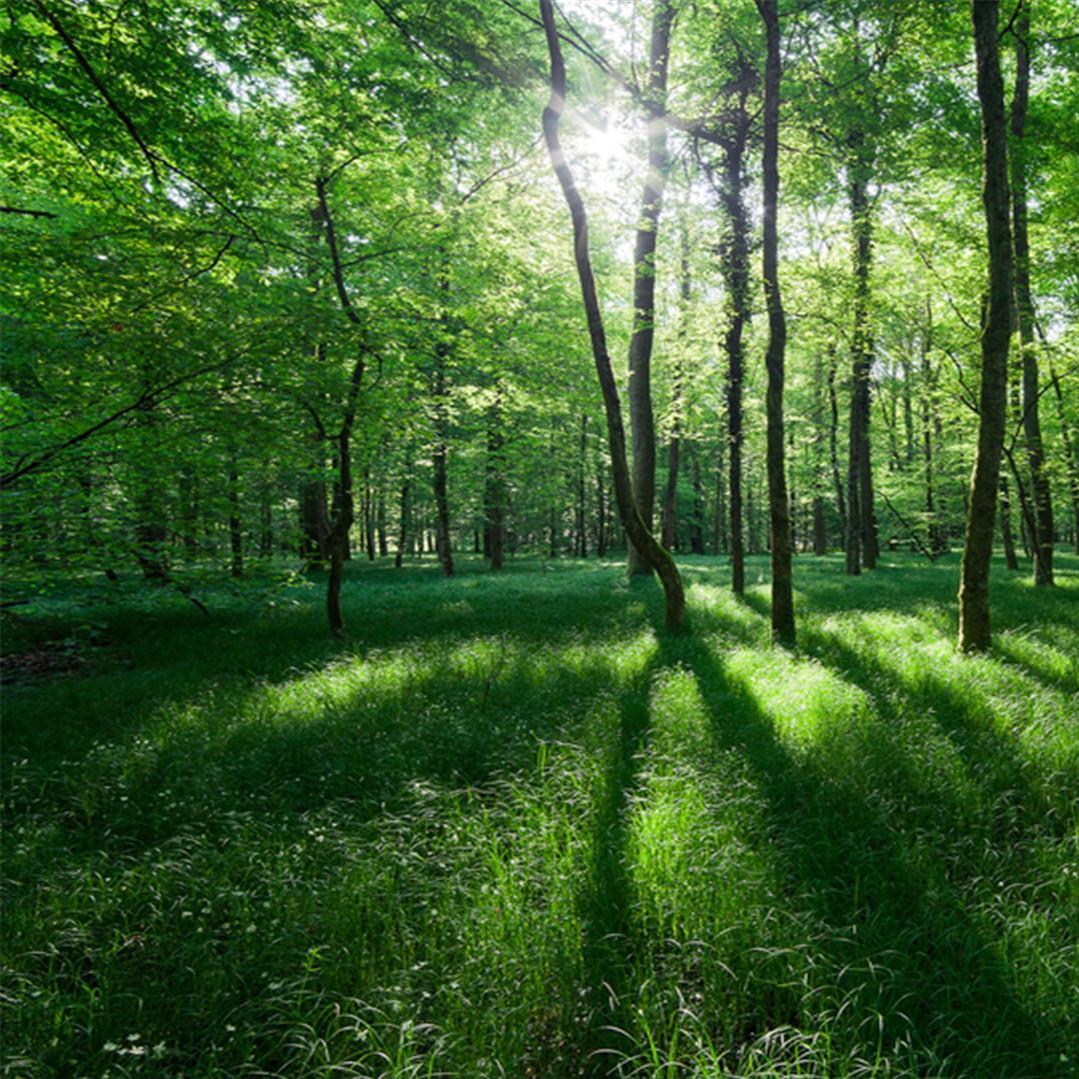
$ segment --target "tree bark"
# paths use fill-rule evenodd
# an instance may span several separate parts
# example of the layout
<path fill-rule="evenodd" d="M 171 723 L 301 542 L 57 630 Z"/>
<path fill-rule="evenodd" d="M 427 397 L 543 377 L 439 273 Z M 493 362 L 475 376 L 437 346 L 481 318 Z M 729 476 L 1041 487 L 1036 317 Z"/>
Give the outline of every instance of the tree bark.
<path fill-rule="evenodd" d="M 656 254 L 658 226 L 668 165 L 666 124 L 650 118 L 648 126 L 648 172 L 643 188 L 635 242 L 633 294 L 634 298 L 633 329 L 629 347 L 628 385 L 633 461 L 632 483 L 635 501 L 646 527 L 651 531 L 655 496 L 656 447 L 651 390 L 651 359 L 654 342 Z M 670 33 L 674 12 L 671 0 L 654 0 L 648 72 L 645 90 L 647 102 L 652 109 L 661 110 L 666 106 Z M 651 563 L 630 539 L 627 554 L 628 572 L 633 575 L 652 573 Z"/>
<path fill-rule="evenodd" d="M 229 517 L 228 522 L 230 538 L 230 575 L 234 578 L 242 577 L 244 572 L 243 538 L 240 513 L 239 479 L 237 456 L 234 446 L 229 448 L 227 489 L 229 508 Z"/>
<path fill-rule="evenodd" d="M 432 456 L 433 474 L 433 488 L 436 516 L 436 551 L 444 577 L 454 577 L 455 569 L 452 548 L 451 524 L 448 495 L 448 429 L 446 369 L 449 351 L 448 335 L 449 331 L 448 317 L 445 313 L 440 317 L 439 337 L 435 346 L 435 366 L 432 383 L 432 393 L 434 409 L 434 444 Z M 439 286 L 447 304 L 450 290 L 448 253 L 443 248 Z"/>
<path fill-rule="evenodd" d="M 848 496 L 852 522 L 848 529 L 848 543 L 852 532 L 857 531 L 857 542 L 847 547 L 847 573 L 860 572 L 853 567 L 852 552 L 860 554 L 860 568 L 875 569 L 878 552 L 873 496 L 869 423 L 871 407 L 870 377 L 874 347 L 870 316 L 870 274 L 872 258 L 872 222 L 868 199 L 868 184 L 871 174 L 863 132 L 856 130 L 849 135 L 848 190 L 851 219 L 855 288 L 853 308 L 852 371 L 850 430 L 850 476 Z"/>
<path fill-rule="evenodd" d="M 360 392 L 366 367 L 366 346 L 360 341 L 345 396 L 341 426 L 330 438 L 335 445 L 337 464 L 332 501 L 333 515 L 325 530 L 330 566 L 327 582 L 326 605 L 330 630 L 336 636 L 343 635 L 344 625 L 340 600 L 344 561 L 347 553 L 348 537 L 354 521 L 354 510 L 351 451 L 351 436 L 358 408 Z M 333 278 L 340 305 L 349 321 L 358 328 L 362 328 L 362 320 L 352 304 L 345 281 L 336 236 L 336 229 L 327 198 L 327 179 L 320 176 L 316 181 L 316 192 L 318 197 L 319 219 L 324 227 L 332 262 Z"/>
<path fill-rule="evenodd" d="M 411 460 L 405 464 L 405 474 L 400 487 L 398 542 L 394 560 L 395 568 L 402 568 L 404 556 L 409 547 L 410 541 L 411 495 Z"/>
<path fill-rule="evenodd" d="M 684 355 L 691 285 L 688 229 L 683 218 L 680 224 L 681 255 L 680 262 L 680 296 L 681 304 L 679 334 L 673 362 L 671 431 L 668 446 L 668 470 L 662 521 L 662 543 L 672 552 L 677 546 L 677 489 L 681 449 L 683 401 Z"/>
<path fill-rule="evenodd" d="M 771 565 L 772 573 L 771 626 L 773 641 L 789 645 L 795 642 L 790 523 L 785 471 L 783 402 L 786 325 L 779 286 L 777 217 L 779 180 L 778 151 L 781 68 L 779 20 L 776 0 L 757 0 L 757 7 L 765 26 L 767 49 L 764 84 L 763 202 L 762 258 L 764 286 L 769 323 L 769 338 L 766 354 L 767 466 L 771 535 Z"/>
<path fill-rule="evenodd" d="M 1008 484 L 1006 475 L 1002 473 L 1000 479 L 1000 498 L 998 508 L 999 521 L 1006 566 L 1008 570 L 1017 571 L 1019 566 L 1015 545 L 1011 519 L 1011 509 Z"/>
<path fill-rule="evenodd" d="M 559 181 L 573 223 L 575 259 L 589 331 L 592 353 L 604 402 L 616 502 L 626 535 L 657 573 L 664 589 L 666 627 L 674 629 L 683 627 L 685 619 L 684 588 L 677 568 L 669 553 L 656 541 L 637 507 L 628 463 L 620 397 L 611 366 L 589 252 L 587 214 L 560 143 L 559 124 L 566 100 L 566 77 L 559 36 L 555 23 L 552 0 L 539 0 L 551 67 L 550 79 L 551 95 L 543 114 L 543 131 L 553 169 Z"/>
<path fill-rule="evenodd" d="M 998 50 L 999 0 L 971 0 L 983 147 L 983 173 L 982 194 L 988 246 L 989 303 L 981 337 L 982 367 L 977 448 L 969 490 L 967 518 L 959 595 L 958 647 L 964 652 L 985 651 L 990 643 L 989 571 L 1005 424 L 1007 363 L 1011 328 L 1011 303 L 1013 284 L 1005 106 Z"/>
<path fill-rule="evenodd" d="M 830 344 L 827 351 L 828 355 L 827 379 L 830 409 L 829 438 L 830 459 L 836 498 L 836 504 L 840 522 L 840 543 L 845 551 L 847 543 L 847 512 L 838 454 L 838 404 L 835 383 L 837 363 L 837 352 L 835 346 Z"/>
<path fill-rule="evenodd" d="M 1025 127 L 1030 85 L 1030 26 L 1028 1 L 1021 9 L 1013 33 L 1016 55 L 1016 73 L 1010 120 L 1011 132 L 1010 169 L 1014 247 L 1014 292 L 1022 358 L 1022 414 L 1028 461 L 1035 533 L 1031 538 L 1034 585 L 1051 587 L 1054 583 L 1053 564 L 1054 535 L 1051 487 L 1045 465 L 1045 457 L 1039 417 L 1039 375 L 1034 326 L 1034 308 L 1030 285 L 1030 268 L 1027 203 Z"/>
<path fill-rule="evenodd" d="M 813 401 L 814 435 L 812 447 L 813 459 L 813 487 L 812 520 L 813 552 L 816 557 L 827 555 L 827 532 L 825 514 L 824 487 L 824 464 L 823 381 L 824 377 L 822 359 L 819 352 L 815 355 L 813 383 Z"/>
<path fill-rule="evenodd" d="M 490 560 L 492 570 L 501 570 L 504 565 L 504 541 L 505 495 L 502 422 L 501 409 L 501 383 L 496 380 L 494 397 L 488 415 L 485 470 L 484 509 L 485 517 L 483 543 L 484 553 Z"/>
<path fill-rule="evenodd" d="M 1075 553 L 1079 554 L 1079 462 L 1076 457 L 1072 433 L 1065 410 L 1063 394 L 1058 375 L 1050 357 L 1049 364 L 1049 373 L 1056 400 L 1059 424 L 1073 511 L 1074 543 Z"/>
<path fill-rule="evenodd" d="M 745 550 L 743 508 L 743 419 L 742 394 L 744 375 L 744 331 L 750 319 L 751 307 L 749 267 L 750 221 L 744 201 L 746 148 L 752 120 L 747 107 L 748 95 L 756 80 L 756 74 L 747 67 L 739 72 L 740 91 L 737 105 L 730 110 L 731 129 L 721 144 L 722 170 L 718 191 L 725 219 L 720 251 L 720 265 L 727 291 L 729 319 L 724 338 L 724 347 L 727 357 L 726 397 L 727 413 L 729 507 L 729 543 L 732 591 L 739 595 L 745 592 Z"/>
<path fill-rule="evenodd" d="M 575 487 L 574 538 L 575 556 L 583 558 L 587 556 L 587 544 L 586 521 L 587 514 L 586 497 L 587 433 L 587 414 L 582 412 L 579 423 L 578 452 L 576 466 Z"/>
<path fill-rule="evenodd" d="M 705 554 L 704 531 L 705 512 L 704 499 L 704 490 L 700 465 L 700 444 L 689 443 L 690 452 L 693 494 L 692 511 L 690 521 L 690 549 L 692 554 L 699 555 Z"/>

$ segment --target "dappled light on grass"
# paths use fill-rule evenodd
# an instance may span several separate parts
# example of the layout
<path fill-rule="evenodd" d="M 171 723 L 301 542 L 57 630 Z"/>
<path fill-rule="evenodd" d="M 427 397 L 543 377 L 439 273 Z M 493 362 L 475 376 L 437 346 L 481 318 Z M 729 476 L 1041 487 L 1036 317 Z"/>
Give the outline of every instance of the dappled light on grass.
<path fill-rule="evenodd" d="M 88 677 L 15 688 L 7 703 L 4 945 L 14 991 L 4 1033 L 21 1072 L 146 1074 L 417 1075 L 1068 1075 L 1075 1058 L 1079 861 L 1076 845 L 1077 737 L 1068 648 L 1077 630 L 1073 595 L 1039 618 L 1041 596 L 994 580 L 1005 616 L 994 653 L 974 660 L 956 655 L 947 623 L 954 581 L 947 567 L 903 566 L 834 590 L 834 565 L 799 563 L 805 606 L 800 651 L 771 650 L 758 588 L 743 602 L 726 591 L 726 566 L 689 560 L 691 633 L 663 634 L 658 588 L 623 582 L 620 567 L 466 576 L 450 583 L 420 574 L 393 588 L 379 570 L 352 572 L 345 595 L 363 629 L 343 645 L 324 642 L 316 606 L 285 606 L 254 624 L 233 613 L 192 641 L 187 611 L 157 618 L 151 642 L 119 614 L 112 629 L 132 666 L 106 661 Z"/>

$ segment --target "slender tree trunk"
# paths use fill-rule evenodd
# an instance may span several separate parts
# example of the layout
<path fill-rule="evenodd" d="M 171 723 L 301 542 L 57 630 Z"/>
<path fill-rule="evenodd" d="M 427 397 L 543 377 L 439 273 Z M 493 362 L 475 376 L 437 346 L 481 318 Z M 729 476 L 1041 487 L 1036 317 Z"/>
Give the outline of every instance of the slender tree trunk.
<path fill-rule="evenodd" d="M 272 558 L 274 546 L 273 513 L 272 500 L 272 481 L 268 466 L 264 466 L 260 487 L 260 521 L 259 544 L 259 558 Z"/>
<path fill-rule="evenodd" d="M 324 531 L 330 559 L 330 569 L 327 582 L 326 605 L 330 630 L 336 636 L 343 635 L 344 625 L 340 599 L 344 564 L 348 551 L 348 539 L 354 520 L 354 505 L 351 452 L 351 438 L 359 404 L 359 396 L 366 368 L 366 345 L 360 344 L 345 396 L 340 429 L 333 435 L 328 435 L 335 447 L 337 467 L 332 498 L 333 516 Z M 332 263 L 334 284 L 342 310 L 353 326 L 362 329 L 362 320 L 352 304 L 346 284 L 336 237 L 336 229 L 327 199 L 327 179 L 321 176 L 315 181 L 318 200 L 318 220 L 323 225 Z"/>
<path fill-rule="evenodd" d="M 922 436 L 925 492 L 925 508 L 930 552 L 936 555 L 944 550 L 943 538 L 936 515 L 934 488 L 933 429 L 933 416 L 935 385 L 930 356 L 932 328 L 930 303 L 927 297 L 927 324 L 921 346 L 922 402 Z"/>
<path fill-rule="evenodd" d="M 848 168 L 855 283 L 853 310 L 854 326 L 852 349 L 852 386 L 850 428 L 850 479 L 848 495 L 852 524 L 848 531 L 847 572 L 858 573 L 852 563 L 852 547 L 860 554 L 862 568 L 875 569 L 878 551 L 874 510 L 869 427 L 871 404 L 870 379 L 874 347 L 870 316 L 870 274 L 872 258 L 872 222 L 867 193 L 871 170 L 863 132 L 854 130 L 847 139 L 851 152 Z M 850 537 L 857 528 L 857 543 L 850 544 Z"/>
<path fill-rule="evenodd" d="M 607 550 L 607 500 L 604 479 L 604 471 L 601 461 L 597 460 L 596 467 L 597 524 L 596 543 L 597 558 L 602 558 L 606 556 Z"/>
<path fill-rule="evenodd" d="M 684 211 L 680 219 L 680 313 L 678 338 L 673 362 L 671 431 L 668 447 L 668 471 L 663 513 L 663 544 L 670 550 L 675 550 L 677 535 L 677 488 L 680 459 L 683 407 L 684 354 L 687 344 L 687 333 L 692 283 L 691 278 L 689 232 Z"/>
<path fill-rule="evenodd" d="M 788 517 L 790 524 L 790 544 L 792 552 L 798 552 L 801 535 L 798 528 L 798 498 L 794 470 L 795 448 L 794 443 L 793 430 L 787 430 L 787 458 L 790 462 L 790 474 L 788 478 Z"/>
<path fill-rule="evenodd" d="M 1037 587 L 1054 585 L 1053 564 L 1054 532 L 1051 487 L 1046 468 L 1039 413 L 1039 375 L 1034 326 L 1034 309 L 1030 283 L 1030 262 L 1028 233 L 1025 124 L 1029 95 L 1030 71 L 1030 22 L 1028 1 L 1019 12 L 1013 35 L 1016 53 L 1016 76 L 1011 108 L 1011 129 L 1010 166 L 1014 247 L 1014 293 L 1022 356 L 1022 415 L 1029 470 L 1035 532 L 1031 537 L 1034 583 Z"/>
<path fill-rule="evenodd" d="M 183 469 L 180 473 L 178 481 L 180 512 L 183 531 L 183 546 L 185 554 L 188 558 L 194 558 L 198 552 L 199 483 L 197 473 L 189 469 Z"/>
<path fill-rule="evenodd" d="M 819 351 L 815 356 L 813 382 L 813 401 L 814 435 L 812 444 L 813 464 L 813 487 L 812 520 L 813 552 L 815 556 L 823 556 L 827 554 L 827 532 L 825 516 L 824 485 L 824 444 L 823 364 Z"/>
<path fill-rule="evenodd" d="M 1012 257 L 1007 156 L 1007 135 L 1003 88 L 998 51 L 999 0 L 972 0 L 978 95 L 982 119 L 983 171 L 982 193 L 987 233 L 989 282 L 989 303 L 982 333 L 982 370 L 977 450 L 969 490 L 967 520 L 959 593 L 959 648 L 966 652 L 986 650 L 990 644 L 989 571 L 1005 424 L 1007 363 L 1011 329 Z"/>
<path fill-rule="evenodd" d="M 407 461 L 405 468 L 405 475 L 400 487 L 399 506 L 399 525 L 397 549 L 395 553 L 394 563 L 396 568 L 401 568 L 406 550 L 409 550 L 411 542 L 410 535 L 411 499 L 411 461 Z"/>
<path fill-rule="evenodd" d="M 451 578 L 455 572 L 452 548 L 451 524 L 448 493 L 448 433 L 446 367 L 448 345 L 441 341 L 436 346 L 436 364 L 433 380 L 434 420 L 434 446 L 432 455 L 433 475 L 433 489 L 435 505 L 436 551 L 443 575 Z M 448 278 L 444 278 L 443 291 L 448 292 L 449 285 Z"/>
<path fill-rule="evenodd" d="M 713 546 L 713 554 L 718 555 L 727 549 L 724 533 L 724 524 L 726 520 L 724 461 L 722 442 L 716 451 L 715 480 L 715 510 L 713 528 L 714 541 Z"/>
<path fill-rule="evenodd" d="M 771 623 L 773 641 L 793 645 L 795 638 L 793 599 L 791 535 L 785 471 L 783 402 L 786 326 L 778 278 L 778 244 L 777 221 L 779 177 L 778 170 L 778 145 L 781 67 L 779 21 L 776 0 L 757 0 L 757 7 L 765 26 L 767 53 L 764 84 L 763 203 L 763 276 L 769 323 L 769 337 L 766 355 L 767 466 L 771 535 L 771 562 L 772 578 Z"/>
<path fill-rule="evenodd" d="M 704 501 L 704 490 L 700 465 L 700 444 L 689 443 L 692 448 L 691 454 L 693 495 L 692 512 L 690 523 L 690 549 L 693 554 L 700 555 L 705 554 L 704 531 L 705 512 Z"/>
<path fill-rule="evenodd" d="M 145 454 L 142 459 L 149 463 L 142 467 L 135 500 L 137 519 L 135 530 L 135 555 L 146 580 L 164 583 L 169 581 L 168 555 L 166 546 L 167 529 L 162 486 L 158 472 L 159 457 L 156 432 L 161 420 L 151 399 L 147 399 L 136 412 L 136 425 L 143 437 Z"/>
<path fill-rule="evenodd" d="M 848 518 L 838 454 L 838 417 L 839 413 L 835 383 L 837 364 L 837 353 L 834 345 L 829 344 L 827 351 L 828 358 L 827 379 L 830 409 L 829 438 L 830 461 L 836 498 L 836 505 L 840 523 L 840 545 L 845 551 L 847 544 L 847 526 Z"/>
<path fill-rule="evenodd" d="M 1063 394 L 1058 375 L 1050 358 L 1049 363 L 1050 379 L 1054 389 L 1066 469 L 1069 481 L 1069 489 L 1072 503 L 1075 553 L 1079 554 L 1079 461 L 1076 456 L 1072 433 L 1065 410 Z"/>
<path fill-rule="evenodd" d="M 655 257 L 659 221 L 668 165 L 666 124 L 650 120 L 648 126 L 648 170 L 642 193 L 634 253 L 634 312 L 628 362 L 628 390 L 633 456 L 632 479 L 634 498 L 645 525 L 651 532 L 655 494 L 656 449 L 651 389 L 651 359 L 654 339 L 656 262 Z M 674 12 L 671 0 L 654 0 L 649 60 L 645 92 L 648 104 L 661 111 L 666 105 L 670 35 Z M 631 575 L 650 574 L 654 567 L 629 538 L 627 569 Z"/>
<path fill-rule="evenodd" d="M 1000 479 L 1000 499 L 998 507 L 999 520 L 1006 565 L 1009 570 L 1016 571 L 1019 567 L 1012 528 L 1009 489 L 1006 475 L 1002 472 Z"/>
<path fill-rule="evenodd" d="M 648 561 L 659 577 L 664 590 L 666 609 L 666 625 L 670 628 L 681 628 L 685 619 L 684 589 L 676 565 L 667 551 L 656 541 L 637 506 L 628 463 L 620 397 L 611 366 L 589 253 L 587 215 L 560 143 L 559 122 L 566 103 L 566 79 L 559 35 L 555 23 L 552 0 L 539 0 L 551 65 L 550 85 L 551 95 L 543 116 L 544 135 L 552 165 L 563 192 L 573 223 L 575 259 L 590 336 L 593 357 L 604 400 L 616 501 L 628 539 Z"/>
<path fill-rule="evenodd" d="M 488 422 L 486 450 L 484 500 L 485 506 L 484 553 L 490 560 L 492 570 L 498 571 L 504 567 L 505 527 L 505 493 L 501 399 L 501 382 L 496 380 L 494 397 L 487 418 Z"/>
<path fill-rule="evenodd" d="M 576 482 L 575 531 L 575 553 L 577 557 L 587 558 L 586 510 L 586 473 L 587 451 L 587 414 L 582 413 L 580 418 Z"/>
<path fill-rule="evenodd" d="M 235 578 L 242 577 L 244 572 L 243 538 L 240 512 L 239 479 L 236 449 L 230 447 L 228 462 L 227 489 L 229 508 L 229 517 L 228 522 L 230 538 L 230 575 Z"/>
<path fill-rule="evenodd" d="M 720 267 L 726 286 L 728 301 L 728 321 L 724 341 L 727 363 L 726 387 L 729 501 L 729 543 L 732 592 L 741 595 L 745 587 L 745 529 L 743 515 L 743 420 L 742 394 L 744 377 L 744 331 L 749 321 L 751 309 L 749 266 L 750 220 L 744 201 L 746 145 L 752 121 L 747 108 L 748 95 L 756 81 L 756 73 L 746 64 L 739 73 L 741 89 L 736 107 L 731 108 L 731 129 L 721 147 L 723 165 L 718 189 L 724 220 L 720 252 Z"/>
<path fill-rule="evenodd" d="M 914 376 L 913 363 L 905 358 L 902 363 L 903 373 L 903 382 L 902 391 L 905 444 L 904 449 L 904 466 L 907 470 L 913 465 L 915 458 L 915 444 L 912 387 Z"/>
<path fill-rule="evenodd" d="M 376 547 L 375 498 L 371 468 L 367 465 L 364 472 L 364 515 L 365 545 L 368 561 L 374 562 L 376 558 Z"/>

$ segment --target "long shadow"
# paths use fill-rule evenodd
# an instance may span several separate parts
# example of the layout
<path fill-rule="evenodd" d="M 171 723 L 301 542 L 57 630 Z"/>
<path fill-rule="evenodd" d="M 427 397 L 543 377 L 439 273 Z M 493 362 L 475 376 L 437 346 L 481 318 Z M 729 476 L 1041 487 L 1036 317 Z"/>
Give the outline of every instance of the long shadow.
<path fill-rule="evenodd" d="M 665 664 L 663 638 L 654 655 L 619 696 L 617 737 L 609 749 L 603 791 L 598 804 L 592 830 L 592 854 L 588 890 L 583 897 L 582 998 L 575 1006 L 584 1013 L 569 1017 L 580 1034 L 570 1058 L 570 1075 L 599 1077 L 609 1075 L 627 1046 L 617 1031 L 628 1028 L 628 1004 L 633 998 L 635 964 L 633 921 L 634 896 L 628 861 L 628 821 L 632 795 L 636 788 L 649 731 L 651 686 L 655 675 Z"/>
<path fill-rule="evenodd" d="M 994 1074 L 1036 1077 L 1064 1075 L 1057 1032 L 1023 1006 L 1010 988 L 1006 969 L 989 940 L 965 911 L 963 899 L 940 868 L 920 857 L 913 837 L 904 836 L 883 806 L 869 801 L 850 781 L 794 756 L 778 739 L 773 724 L 746 689 L 730 679 L 708 646 L 692 639 L 679 645 L 682 660 L 694 673 L 710 712 L 717 749 L 736 749 L 748 764 L 767 803 L 775 856 L 784 873 L 792 904 L 805 905 L 826 930 L 817 937 L 837 984 L 861 963 L 877 964 L 865 985 L 850 989 L 854 1012 L 850 1026 L 831 1030 L 832 1045 L 869 1061 L 906 1042 L 922 1061 L 955 1061 L 954 1074 L 965 1074 L 962 1062 L 971 1061 L 974 1047 Z M 746 1041 L 780 1024 L 813 1026 L 812 1006 L 789 988 L 771 993 L 770 1013 L 747 1016 L 742 1025 Z M 875 739 L 867 739 L 863 751 L 874 754 Z M 860 1022 L 878 1013 L 880 1025 Z M 911 783 L 909 772 L 895 782 Z"/>
<path fill-rule="evenodd" d="M 902 723 L 905 713 L 930 716 L 959 753 L 971 781 L 979 786 L 990 801 L 1006 804 L 1009 812 L 996 818 L 997 833 L 992 836 L 994 843 L 1007 843 L 1036 833 L 1062 839 L 1079 815 L 1079 808 L 1066 792 L 1079 789 L 1079 774 L 1054 776 L 1055 793 L 1033 785 L 1023 764 L 1022 748 L 1017 735 L 1004 732 L 971 714 L 971 701 L 929 670 L 918 681 L 908 681 L 878 658 L 850 647 L 836 634 L 809 627 L 802 634 L 803 651 L 839 673 L 847 681 L 859 687 L 872 702 L 878 718 L 888 726 Z M 989 712 L 989 703 L 983 701 L 983 711 Z"/>

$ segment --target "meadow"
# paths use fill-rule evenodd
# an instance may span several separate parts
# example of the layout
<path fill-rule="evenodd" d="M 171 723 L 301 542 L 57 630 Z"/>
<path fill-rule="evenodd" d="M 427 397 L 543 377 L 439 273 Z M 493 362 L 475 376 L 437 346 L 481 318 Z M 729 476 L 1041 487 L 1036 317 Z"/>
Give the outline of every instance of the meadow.
<path fill-rule="evenodd" d="M 52 670 L 17 672 L 3 691 L 3 1070 L 10 1076 L 666 1076 L 1075 1076 L 1079 1067 L 1079 557 L 1058 555 L 1058 589 L 1034 592 L 1026 576 L 993 569 L 994 650 L 981 658 L 954 651 L 958 560 L 887 554 L 877 572 L 846 578 L 840 556 L 796 560 L 797 651 L 768 646 L 767 560 L 750 558 L 746 599 L 731 596 L 723 560 L 685 557 L 690 631 L 665 634 L 658 586 L 627 582 L 618 563 L 519 561 L 497 576 L 466 560 L 457 579 L 442 580 L 434 563 L 400 570 L 351 562 L 343 594 L 348 638 L 326 636 L 320 580 L 231 592 L 223 582 L 202 593 L 210 618 L 177 595 L 124 582 L 30 608 L 4 629 L 8 651 L 47 647 L 74 658 Z"/>

